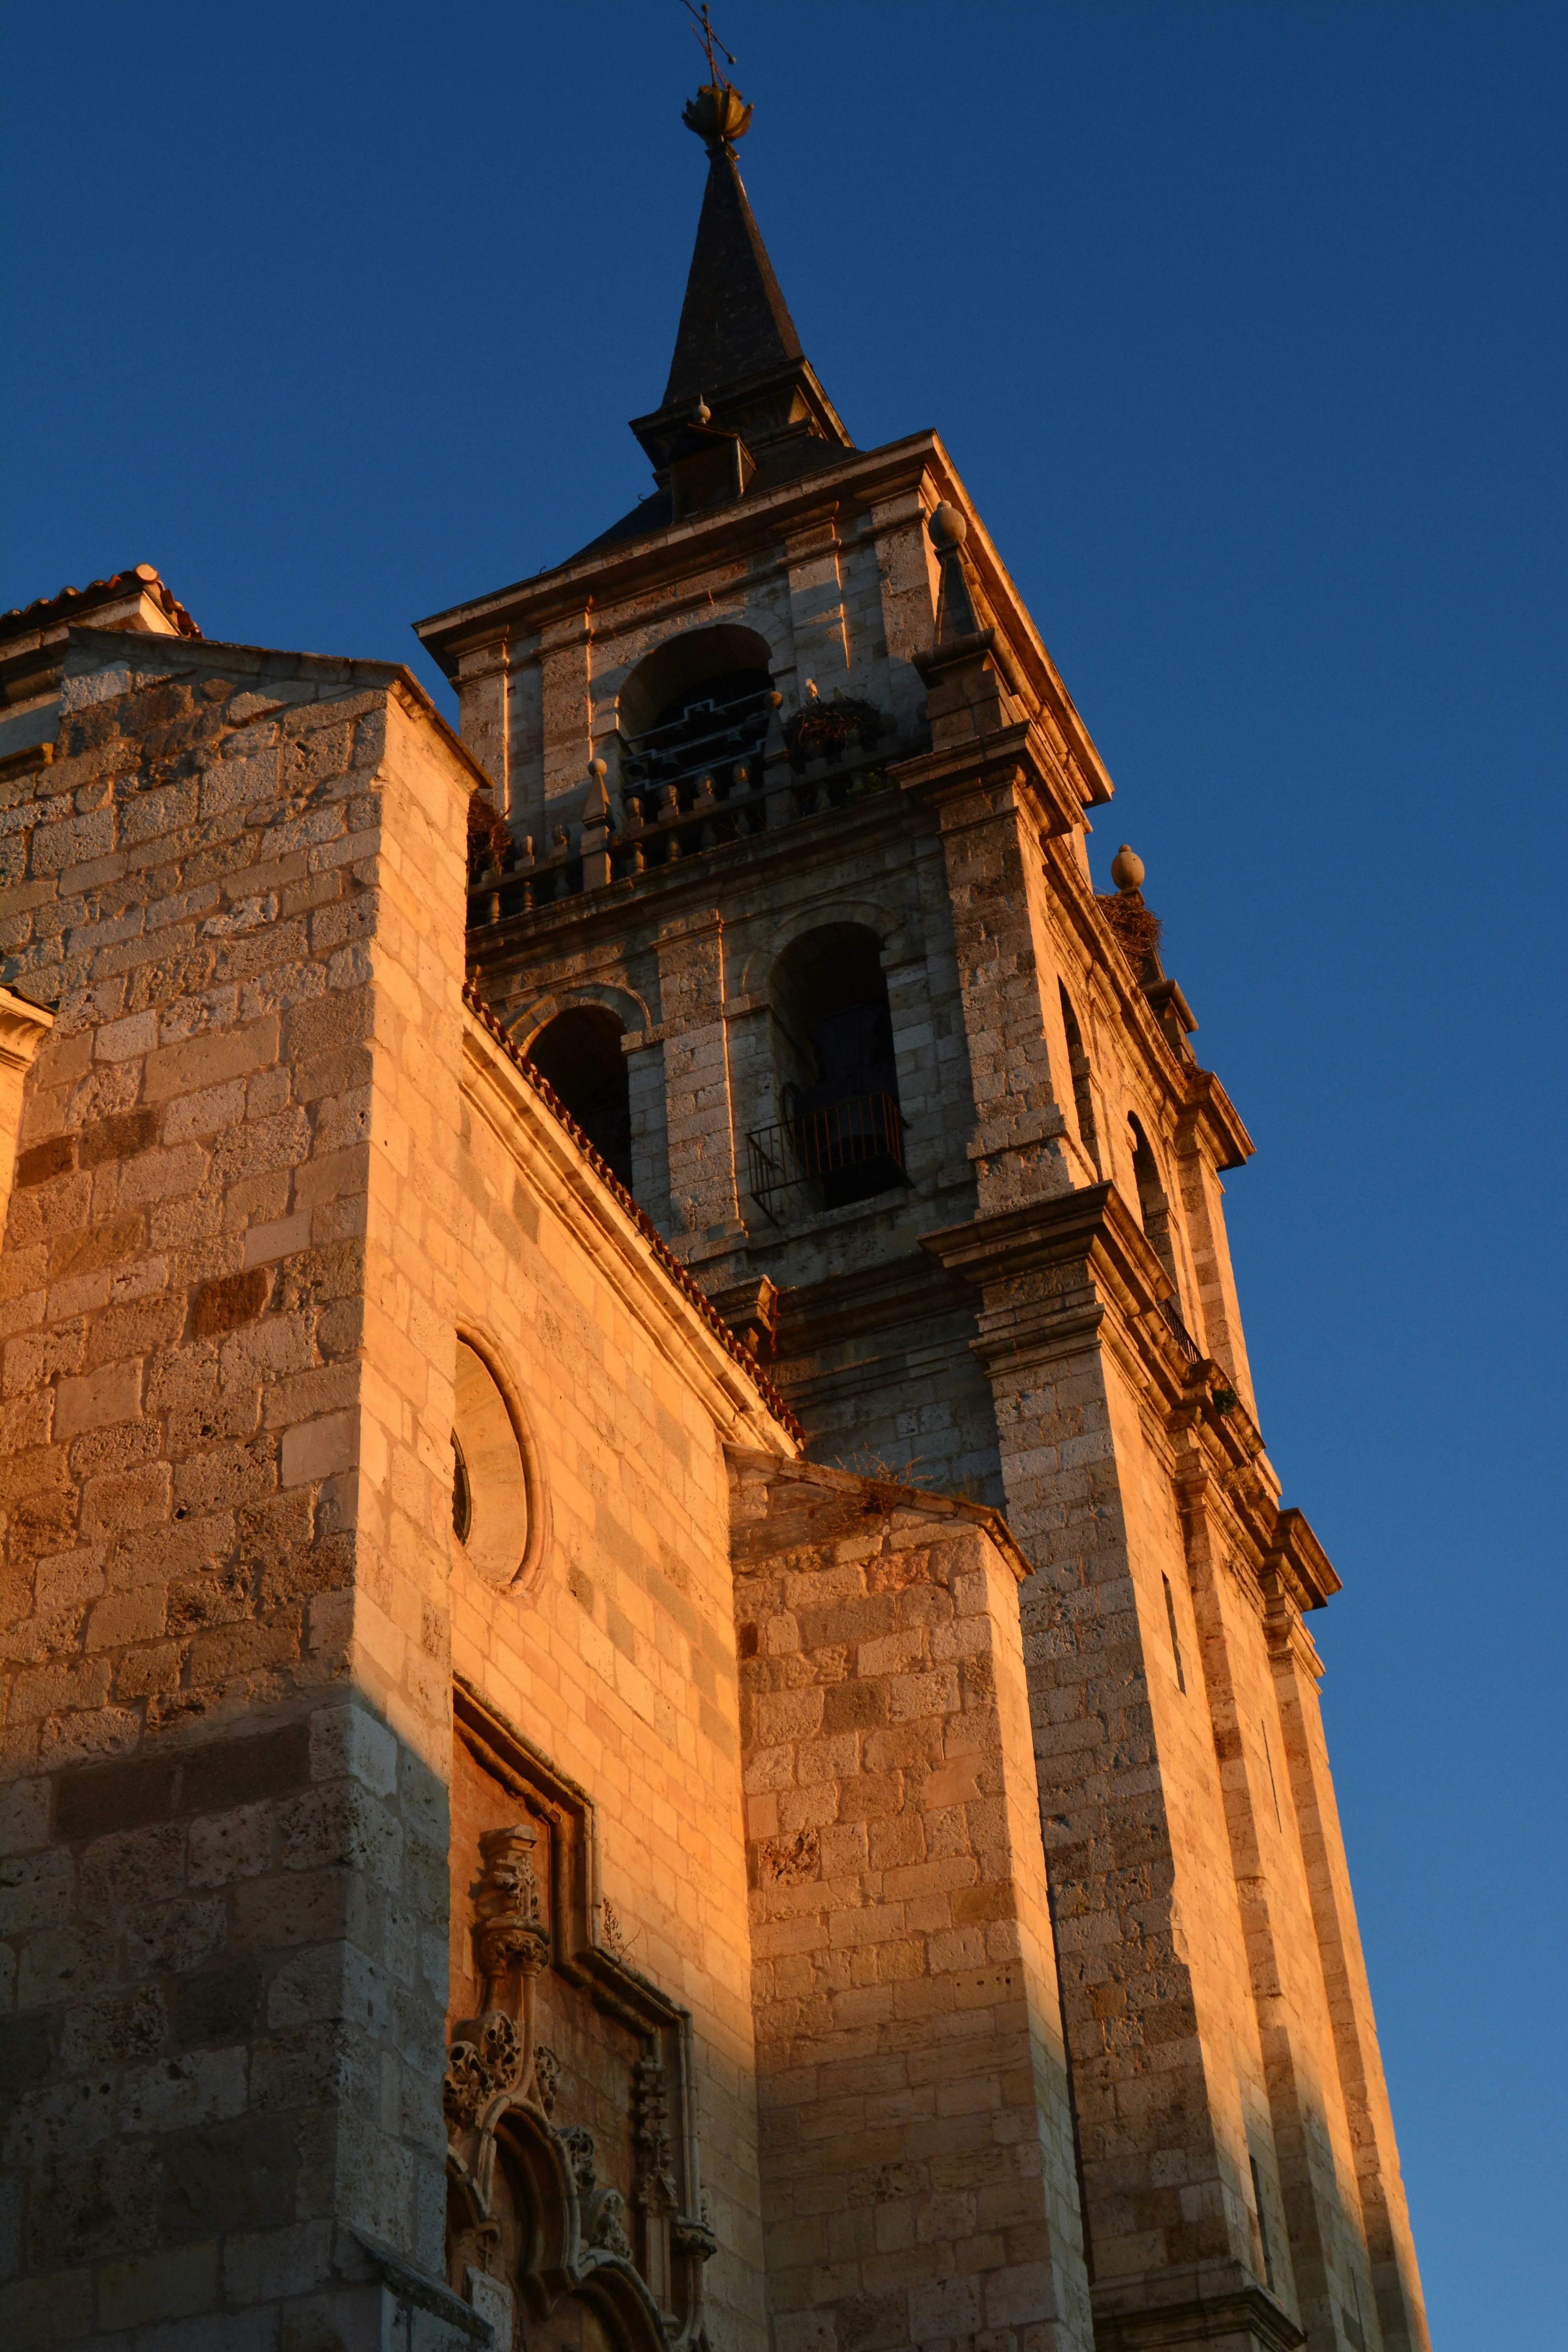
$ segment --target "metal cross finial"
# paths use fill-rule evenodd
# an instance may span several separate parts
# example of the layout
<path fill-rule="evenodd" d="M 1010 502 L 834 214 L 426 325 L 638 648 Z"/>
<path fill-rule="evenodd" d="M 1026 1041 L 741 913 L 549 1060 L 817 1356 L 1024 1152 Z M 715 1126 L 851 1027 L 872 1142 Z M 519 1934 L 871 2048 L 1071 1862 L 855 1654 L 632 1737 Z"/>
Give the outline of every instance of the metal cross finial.
<path fill-rule="evenodd" d="M 705 52 L 710 84 L 728 86 L 727 78 L 721 74 L 715 62 L 714 50 L 716 46 L 731 68 L 739 62 L 715 33 L 710 24 L 709 0 L 703 0 L 700 8 L 692 5 L 692 0 L 682 0 L 694 22 L 694 36 Z"/>

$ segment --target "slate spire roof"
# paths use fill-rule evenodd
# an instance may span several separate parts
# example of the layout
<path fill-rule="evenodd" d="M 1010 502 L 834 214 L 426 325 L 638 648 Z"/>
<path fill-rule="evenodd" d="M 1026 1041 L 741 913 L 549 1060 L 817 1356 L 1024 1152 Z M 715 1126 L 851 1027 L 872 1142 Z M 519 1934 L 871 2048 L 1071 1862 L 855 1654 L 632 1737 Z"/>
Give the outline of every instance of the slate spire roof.
<path fill-rule="evenodd" d="M 804 358 L 803 348 L 748 200 L 732 146 L 718 140 L 710 142 L 709 172 L 663 407 L 690 407 L 735 383 Z"/>
<path fill-rule="evenodd" d="M 658 530 L 697 512 L 743 501 L 830 465 L 854 446 L 804 350 L 741 179 L 733 142 L 748 129 L 753 109 L 717 75 L 686 107 L 683 121 L 704 141 L 709 159 L 707 178 L 668 383 L 659 408 L 629 422 L 654 468 L 657 490 L 566 562 L 570 562 Z"/>

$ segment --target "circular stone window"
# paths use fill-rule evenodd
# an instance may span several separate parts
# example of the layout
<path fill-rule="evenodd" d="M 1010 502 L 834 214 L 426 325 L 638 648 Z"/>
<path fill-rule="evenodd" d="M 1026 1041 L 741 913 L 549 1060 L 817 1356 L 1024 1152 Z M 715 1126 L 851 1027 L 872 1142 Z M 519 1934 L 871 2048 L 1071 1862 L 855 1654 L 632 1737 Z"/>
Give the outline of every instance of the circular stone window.
<path fill-rule="evenodd" d="M 453 1465 L 452 1516 L 454 1531 L 480 1576 L 498 1586 L 510 1585 L 540 1551 L 542 1535 L 537 1509 L 531 1507 L 529 1456 L 532 1452 L 520 1434 L 520 1422 L 487 1362 L 467 1341 L 459 1339 L 457 1351 L 456 1410 L 452 1434 Z"/>

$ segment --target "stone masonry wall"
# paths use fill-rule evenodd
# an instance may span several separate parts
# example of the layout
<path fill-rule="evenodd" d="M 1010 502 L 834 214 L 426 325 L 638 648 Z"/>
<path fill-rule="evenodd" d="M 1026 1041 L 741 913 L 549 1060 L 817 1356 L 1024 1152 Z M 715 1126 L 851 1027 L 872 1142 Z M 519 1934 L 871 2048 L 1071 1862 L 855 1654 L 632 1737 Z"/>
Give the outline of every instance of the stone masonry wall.
<path fill-rule="evenodd" d="M 988 2352 L 1088 2352 L 1092 2342 L 1057 1988 L 1018 1631 L 1018 1556 L 990 1513 L 819 1470 L 737 1462 L 736 1611 L 745 1706 L 745 1765 L 770 2305 L 778 2352 L 895 2352 L 898 2347 L 986 2347 Z"/>
<path fill-rule="evenodd" d="M 762 1409 L 756 1391 L 650 1262 L 647 1244 L 492 1042 L 471 1030 L 465 1092 L 458 1270 L 460 1327 L 510 1387 L 530 1426 L 551 1533 L 536 1579 L 504 1588 L 487 1583 L 458 1549 L 453 1580 L 454 1666 L 595 1801 L 604 1886 L 628 1962 L 692 2012 L 700 2171 L 720 2246 L 706 2280 L 716 2339 L 731 2352 L 762 2352 L 765 2334 L 725 1445 L 794 1447 Z"/>
<path fill-rule="evenodd" d="M 3 2156 L 10 2284 L 0 2290 L 6 2345 L 156 2342 L 164 2348 L 375 2343 L 413 2273 L 440 2273 L 444 2146 L 438 2095 L 445 1982 L 453 1212 L 465 802 L 475 771 L 403 674 L 391 667 L 77 631 L 68 655 L 56 758 L 10 790 L 4 939 L 21 985 L 60 1004 L 28 1087 L 0 1277 L 5 1389 L 5 1858 L 0 1867 L 7 2094 Z M 457 2346 L 466 2326 L 418 2286 L 424 2342 Z"/>

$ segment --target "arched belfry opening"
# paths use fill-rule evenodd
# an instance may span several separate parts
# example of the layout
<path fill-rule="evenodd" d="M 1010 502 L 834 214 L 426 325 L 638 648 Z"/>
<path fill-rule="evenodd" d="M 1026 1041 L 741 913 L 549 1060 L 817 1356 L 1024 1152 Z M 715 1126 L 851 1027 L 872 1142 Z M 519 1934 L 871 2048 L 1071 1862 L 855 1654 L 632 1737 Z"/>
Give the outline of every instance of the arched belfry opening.
<path fill-rule="evenodd" d="M 1094 1107 L 1090 1066 L 1079 1023 L 1065 985 L 1058 981 L 1060 1010 L 1068 1049 L 1073 1097 L 1075 1120 L 1080 1142 L 1099 1172 L 1102 1170 Z"/>
<path fill-rule="evenodd" d="M 904 1184 L 902 1127 L 890 1007 L 877 935 L 862 924 L 838 923 L 821 927 L 796 940 L 777 961 L 770 986 L 779 1115 L 775 1123 L 748 1138 L 752 1196 L 775 1221 L 806 1207 L 835 1208 L 873 1197 Z"/>
<path fill-rule="evenodd" d="M 557 1013 L 534 1038 L 527 1054 L 618 1180 L 629 1191 L 633 1188 L 628 1071 L 621 1043 L 625 1024 L 612 1010 L 597 1004 L 580 1004 Z"/>
<path fill-rule="evenodd" d="M 1146 1236 L 1156 1252 L 1168 1280 L 1171 1293 L 1167 1305 L 1180 1313 L 1180 1292 L 1171 1226 L 1170 1205 L 1158 1161 L 1142 1123 L 1135 1113 L 1129 1113 L 1128 1126 L 1140 1216 Z"/>
<path fill-rule="evenodd" d="M 625 815 L 650 827 L 686 813 L 711 822 L 720 839 L 761 826 L 763 758 L 774 701 L 766 640 L 743 625 L 725 625 L 680 635 L 654 650 L 631 672 L 620 695 L 620 779 Z M 702 845 L 701 840 L 663 833 L 646 842 L 645 856 L 654 864 Z"/>

